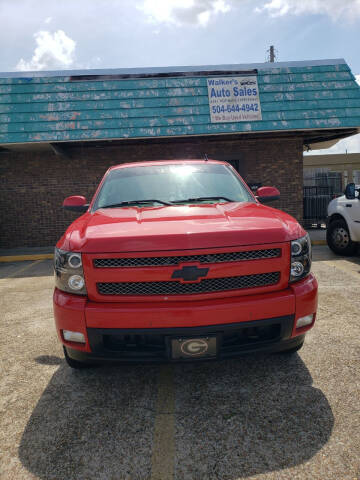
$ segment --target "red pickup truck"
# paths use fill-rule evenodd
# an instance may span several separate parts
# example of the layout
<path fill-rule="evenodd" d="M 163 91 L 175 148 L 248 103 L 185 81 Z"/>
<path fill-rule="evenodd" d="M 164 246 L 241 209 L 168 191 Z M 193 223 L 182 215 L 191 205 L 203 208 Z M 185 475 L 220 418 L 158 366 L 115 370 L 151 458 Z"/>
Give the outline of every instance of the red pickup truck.
<path fill-rule="evenodd" d="M 63 344 L 66 361 L 74 369 L 109 360 L 130 362 L 222 359 L 250 352 L 294 352 L 303 346 L 305 332 L 314 326 L 317 306 L 317 281 L 311 272 L 311 246 L 309 237 L 296 220 L 288 214 L 262 204 L 278 198 L 280 192 L 274 187 L 261 187 L 253 194 L 236 171 L 224 161 L 204 160 L 163 161 L 122 164 L 108 169 L 91 202 L 87 205 L 85 197 L 75 196 L 64 199 L 64 209 L 85 213 L 72 223 L 57 244 L 55 251 L 55 271 L 54 312 L 58 335 Z"/>

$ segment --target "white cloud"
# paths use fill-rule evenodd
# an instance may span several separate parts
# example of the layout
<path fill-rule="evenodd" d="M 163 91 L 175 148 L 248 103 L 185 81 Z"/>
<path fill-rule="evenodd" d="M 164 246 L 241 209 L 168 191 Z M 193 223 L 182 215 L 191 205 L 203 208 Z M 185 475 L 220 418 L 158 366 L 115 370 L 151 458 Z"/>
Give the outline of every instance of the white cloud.
<path fill-rule="evenodd" d="M 220 13 L 227 13 L 231 8 L 229 0 L 143 0 L 142 4 L 136 7 L 146 15 L 151 22 L 158 23 L 164 23 L 179 26 L 185 24 L 190 24 L 202 26 L 206 26 L 212 18 L 216 17 Z"/>
<path fill-rule="evenodd" d="M 333 154 L 354 153 L 360 153 L 360 134 L 357 134 L 342 140 L 341 140 L 332 147 L 327 149 L 313 150 L 308 152 L 304 152 L 305 155 L 310 155 Z"/>
<path fill-rule="evenodd" d="M 290 14 L 298 15 L 305 14 L 327 14 L 335 20 L 342 17 L 351 20 L 356 17 L 360 17 L 360 0 L 278 0 L 270 0 L 261 8 L 256 8 L 256 12 L 267 11 L 272 16 L 282 16 Z"/>
<path fill-rule="evenodd" d="M 58 30 L 52 34 L 48 31 L 39 31 L 34 34 L 36 45 L 32 58 L 28 61 L 21 58 L 15 68 L 20 71 L 45 70 L 49 70 L 59 68 L 68 68 L 73 65 L 76 43 L 76 42 L 68 36 L 62 30 Z"/>
<path fill-rule="evenodd" d="M 47 17 L 44 21 L 44 23 L 48 24 L 52 22 L 52 17 L 50 16 L 51 17 Z"/>
<path fill-rule="evenodd" d="M 221 13 L 226 13 L 237 8 L 244 3 L 250 3 L 250 0 L 142 0 L 137 8 L 144 13 L 151 22 L 159 24 L 162 23 L 179 26 L 186 24 L 192 24 L 198 26 L 207 26 L 210 21 L 214 19 Z M 254 11 L 258 13 L 264 12 L 273 17 L 278 17 L 288 15 L 316 14 L 327 15 L 334 20 L 341 18 L 351 21 L 356 18 L 360 18 L 360 0 L 255 0 L 255 5 Z"/>

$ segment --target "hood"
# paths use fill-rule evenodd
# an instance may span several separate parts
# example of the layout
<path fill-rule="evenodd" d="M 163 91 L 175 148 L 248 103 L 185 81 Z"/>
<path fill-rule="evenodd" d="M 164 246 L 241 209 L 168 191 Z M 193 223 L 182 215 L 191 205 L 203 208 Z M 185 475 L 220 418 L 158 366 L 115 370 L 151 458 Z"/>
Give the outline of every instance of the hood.
<path fill-rule="evenodd" d="M 256 203 L 228 203 L 220 204 L 165 206 L 146 208 L 131 207 L 107 209 L 100 209 L 92 213 L 86 213 L 71 224 L 58 246 L 65 249 L 87 253 L 163 251 L 269 244 L 288 241 L 303 236 L 305 232 L 295 219 L 284 212 Z"/>

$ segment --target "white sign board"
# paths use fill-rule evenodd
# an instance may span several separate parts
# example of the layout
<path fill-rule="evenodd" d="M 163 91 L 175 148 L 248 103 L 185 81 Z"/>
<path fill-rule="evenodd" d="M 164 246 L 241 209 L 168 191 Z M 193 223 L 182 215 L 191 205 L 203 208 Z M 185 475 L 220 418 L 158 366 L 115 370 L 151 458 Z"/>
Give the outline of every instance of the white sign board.
<path fill-rule="evenodd" d="M 233 77 L 211 78 L 207 78 L 208 94 L 210 111 L 211 123 L 251 121 L 262 120 L 261 110 L 257 80 L 257 76 L 245 76 L 241 77 Z"/>

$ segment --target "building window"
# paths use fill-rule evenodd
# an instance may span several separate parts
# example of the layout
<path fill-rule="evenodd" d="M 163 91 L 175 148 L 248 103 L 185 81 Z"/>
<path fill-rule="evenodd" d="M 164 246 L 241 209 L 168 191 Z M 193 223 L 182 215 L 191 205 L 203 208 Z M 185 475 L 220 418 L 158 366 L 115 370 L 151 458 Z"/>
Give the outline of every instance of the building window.
<path fill-rule="evenodd" d="M 360 170 L 353 170 L 353 181 L 356 185 L 360 185 Z"/>

